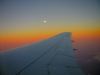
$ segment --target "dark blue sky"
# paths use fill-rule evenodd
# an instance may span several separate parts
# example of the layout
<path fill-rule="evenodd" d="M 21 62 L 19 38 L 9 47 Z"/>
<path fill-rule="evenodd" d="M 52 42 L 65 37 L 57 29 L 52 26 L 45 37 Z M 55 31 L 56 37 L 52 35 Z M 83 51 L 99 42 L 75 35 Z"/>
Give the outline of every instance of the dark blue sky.
<path fill-rule="evenodd" d="M 1 20 L 0 25 L 0 29 L 2 32 L 6 32 L 6 30 L 8 30 L 7 33 L 8 32 L 15 29 L 16 32 L 16 28 L 19 28 L 23 30 L 30 30 L 32 27 L 36 33 L 38 28 L 40 31 L 48 28 L 55 30 L 55 28 L 59 30 L 57 31 L 69 31 L 73 32 L 74 31 L 82 29 L 80 28 L 86 29 L 90 29 L 90 30 L 94 28 L 96 29 L 96 28 L 100 27 L 98 24 L 99 24 L 100 17 L 99 12 L 100 14 L 99 5 L 100 1 L 98 0 L 0 0 L 0 10 L 1 10 L 0 14 Z M 43 23 L 44 20 L 47 20 L 47 24 L 45 26 Z M 75 29 L 72 29 L 76 27 L 79 27 Z"/>

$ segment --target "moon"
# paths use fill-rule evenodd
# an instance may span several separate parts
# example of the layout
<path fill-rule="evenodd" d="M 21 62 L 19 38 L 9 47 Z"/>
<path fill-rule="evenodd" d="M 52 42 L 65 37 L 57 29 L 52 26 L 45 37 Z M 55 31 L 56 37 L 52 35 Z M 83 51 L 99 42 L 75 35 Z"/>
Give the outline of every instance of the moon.
<path fill-rule="evenodd" d="M 46 19 L 45 21 L 44 19 L 43 23 L 47 23 Z"/>

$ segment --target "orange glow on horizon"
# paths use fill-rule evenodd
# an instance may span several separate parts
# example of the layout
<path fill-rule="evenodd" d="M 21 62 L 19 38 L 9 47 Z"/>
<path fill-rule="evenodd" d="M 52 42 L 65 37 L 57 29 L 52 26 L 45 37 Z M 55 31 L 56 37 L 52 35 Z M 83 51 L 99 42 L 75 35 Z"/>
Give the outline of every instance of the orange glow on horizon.
<path fill-rule="evenodd" d="M 14 48 L 27 44 L 33 43 L 41 40 L 46 39 L 55 35 L 57 34 L 55 33 L 52 33 L 48 34 L 39 34 L 34 36 L 30 35 L 25 34 L 27 35 L 25 36 L 13 36 L 15 35 L 9 36 L 4 37 L 6 36 L 3 37 L 0 37 L 0 51 L 3 51 L 4 49 L 4 51 L 9 49 Z M 89 31 L 91 32 L 83 31 L 85 32 L 81 31 L 79 32 L 72 32 L 72 39 L 76 41 L 80 40 L 80 41 L 84 40 L 88 40 L 92 39 L 90 40 L 94 39 L 99 40 L 100 36 L 100 33 L 97 31 L 91 31 L 93 32 Z"/>

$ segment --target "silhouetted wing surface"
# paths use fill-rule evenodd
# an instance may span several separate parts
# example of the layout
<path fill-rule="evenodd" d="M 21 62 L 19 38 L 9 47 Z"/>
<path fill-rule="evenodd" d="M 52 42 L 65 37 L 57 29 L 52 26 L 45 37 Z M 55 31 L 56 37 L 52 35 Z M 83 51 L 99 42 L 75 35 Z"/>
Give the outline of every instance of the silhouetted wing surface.
<path fill-rule="evenodd" d="M 60 34 L 46 40 L 39 42 L 35 44 L 31 44 L 31 45 L 20 48 L 17 48 L 11 51 L 3 53 L 0 54 L 1 56 L 0 60 L 3 60 L 1 61 L 0 62 L 1 70 L 2 75 L 84 75 L 76 61 L 73 50 L 72 45 L 71 36 L 70 38 L 71 33 L 67 32 Z"/>

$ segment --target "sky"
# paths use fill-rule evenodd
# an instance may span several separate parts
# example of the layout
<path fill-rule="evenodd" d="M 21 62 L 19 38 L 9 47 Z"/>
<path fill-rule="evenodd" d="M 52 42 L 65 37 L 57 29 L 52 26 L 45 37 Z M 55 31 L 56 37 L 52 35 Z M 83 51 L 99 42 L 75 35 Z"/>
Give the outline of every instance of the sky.
<path fill-rule="evenodd" d="M 75 41 L 74 46 L 74 47 L 79 49 L 79 53 L 82 55 L 78 55 L 82 57 L 85 55 L 89 56 L 87 55 L 93 56 L 100 52 L 99 42 L 100 42 L 100 1 L 98 0 L 0 0 L 0 51 L 4 51 L 24 45 L 36 42 L 37 41 L 48 38 L 54 35 L 64 32 L 72 32 L 72 39 Z"/>

